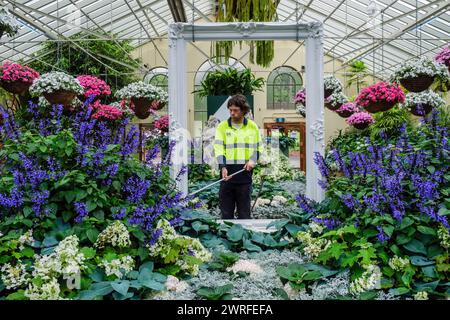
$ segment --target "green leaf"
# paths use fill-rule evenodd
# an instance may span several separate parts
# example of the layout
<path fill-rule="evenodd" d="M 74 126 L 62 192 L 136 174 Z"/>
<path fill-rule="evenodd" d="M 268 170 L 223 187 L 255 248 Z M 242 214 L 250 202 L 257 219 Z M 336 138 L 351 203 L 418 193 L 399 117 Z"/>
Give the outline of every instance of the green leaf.
<path fill-rule="evenodd" d="M 393 231 L 394 231 L 394 227 L 390 225 L 385 225 L 387 226 L 383 226 L 383 230 L 386 234 L 387 236 L 392 237 Z"/>
<path fill-rule="evenodd" d="M 302 230 L 300 226 L 293 224 L 287 224 L 285 227 L 287 231 L 292 235 L 290 236 L 295 236 L 298 232 Z"/>
<path fill-rule="evenodd" d="M 376 298 L 378 294 L 378 292 L 376 291 L 367 291 L 362 293 L 361 293 L 358 298 L 360 300 L 372 300 Z"/>
<path fill-rule="evenodd" d="M 319 271 L 310 271 L 304 274 L 303 280 L 310 281 L 312 281 L 323 278 L 323 276 L 321 272 Z"/>
<path fill-rule="evenodd" d="M 435 264 L 435 262 L 433 261 L 431 261 L 424 257 L 420 256 L 411 256 L 410 259 L 412 265 L 419 266 L 426 266 Z"/>
<path fill-rule="evenodd" d="M 404 287 L 400 287 L 398 288 L 394 288 L 389 290 L 389 293 L 395 296 L 402 295 L 403 295 L 409 292 L 411 290 L 409 289 Z"/>
<path fill-rule="evenodd" d="M 404 218 L 403 218 L 400 226 L 400 230 L 407 228 L 407 227 L 412 225 L 413 223 L 414 225 L 414 220 L 410 219 L 412 218 L 406 217 Z"/>
<path fill-rule="evenodd" d="M 23 209 L 24 216 L 27 217 L 32 213 L 33 213 L 33 211 L 31 207 L 25 206 Z"/>
<path fill-rule="evenodd" d="M 427 253 L 427 252 L 423 243 L 415 239 L 413 239 L 408 243 L 403 246 L 406 249 L 412 252 L 416 253 L 420 253 L 426 255 Z"/>
<path fill-rule="evenodd" d="M 80 252 L 84 255 L 86 259 L 90 259 L 96 256 L 96 250 L 90 247 L 84 247 L 80 249 Z"/>
<path fill-rule="evenodd" d="M 34 250 L 28 247 L 21 251 L 21 253 L 22 256 L 30 258 L 34 256 L 35 253 Z"/>
<path fill-rule="evenodd" d="M 46 236 L 43 241 L 42 244 L 43 247 L 49 247 L 56 246 L 58 244 L 58 240 L 53 236 Z"/>
<path fill-rule="evenodd" d="M 227 236 L 230 241 L 236 242 L 241 240 L 244 234 L 244 230 L 242 226 L 238 224 L 234 224 L 227 232 Z"/>
<path fill-rule="evenodd" d="M 201 231 L 209 231 L 209 226 L 199 221 L 194 221 L 196 222 L 192 223 L 192 227 L 197 233 Z"/>
<path fill-rule="evenodd" d="M 435 290 L 439 283 L 439 280 L 436 280 L 436 281 L 425 283 L 416 282 L 414 286 L 417 291 L 420 291 L 427 288 L 431 289 L 433 291 Z"/>
<path fill-rule="evenodd" d="M 125 296 L 128 292 L 128 290 L 130 286 L 130 281 L 126 280 L 120 280 L 122 281 L 117 281 L 111 282 L 111 285 L 113 289 L 122 295 L 124 295 Z"/>
<path fill-rule="evenodd" d="M 433 229 L 429 227 L 423 226 L 418 226 L 417 228 L 419 232 L 421 232 L 422 234 L 433 235 L 431 236 L 436 236 L 436 231 Z"/>
<path fill-rule="evenodd" d="M 244 239 L 243 244 L 243 248 L 248 251 L 253 252 L 260 252 L 262 251 L 261 247 L 258 246 L 252 243 L 250 240 Z"/>
<path fill-rule="evenodd" d="M 152 261 L 148 261 L 144 263 L 139 267 L 139 272 L 142 272 L 144 270 L 148 270 L 145 272 L 152 272 L 154 268 L 154 262 Z"/>
<path fill-rule="evenodd" d="M 437 275 L 435 266 L 431 265 L 430 266 L 422 267 L 422 271 L 424 274 L 426 276 L 430 278 L 437 278 Z"/>
<path fill-rule="evenodd" d="M 93 283 L 89 289 L 90 290 L 81 291 L 80 294 L 79 298 L 82 300 L 91 300 L 97 297 L 102 297 L 109 294 L 114 291 L 113 287 L 111 286 L 111 282 L 100 282 L 96 283 Z"/>
<path fill-rule="evenodd" d="M 27 300 L 27 299 L 24 294 L 24 290 L 19 290 L 19 291 L 9 294 L 6 298 L 6 300 Z"/>
<path fill-rule="evenodd" d="M 104 220 L 104 211 L 102 210 L 98 210 L 93 213 L 93 216 L 101 222 L 105 221 Z"/>
<path fill-rule="evenodd" d="M 99 232 L 95 228 L 91 228 L 86 231 L 86 232 L 88 239 L 93 243 L 95 243 L 98 237 Z"/>
<path fill-rule="evenodd" d="M 402 245 L 411 241 L 412 239 L 411 237 L 404 234 L 401 234 L 397 236 L 396 241 L 397 245 Z"/>
<path fill-rule="evenodd" d="M 97 209 L 97 205 L 94 201 L 88 200 L 86 203 L 86 205 L 88 212 L 92 212 L 96 207 Z"/>

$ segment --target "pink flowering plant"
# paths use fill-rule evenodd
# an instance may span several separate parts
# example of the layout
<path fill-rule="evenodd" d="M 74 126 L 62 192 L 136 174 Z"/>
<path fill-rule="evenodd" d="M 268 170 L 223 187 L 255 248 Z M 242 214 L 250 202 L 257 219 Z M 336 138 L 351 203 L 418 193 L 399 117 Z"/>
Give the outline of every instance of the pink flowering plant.
<path fill-rule="evenodd" d="M 106 96 L 111 94 L 111 90 L 110 88 L 105 81 L 101 79 L 94 76 L 88 75 L 81 75 L 76 78 L 84 89 L 84 95 L 86 98 L 92 95 L 101 96 L 99 95 Z"/>
<path fill-rule="evenodd" d="M 115 121 L 123 118 L 124 113 L 121 109 L 114 106 L 102 104 L 98 105 L 95 112 L 92 116 L 93 119 L 96 119 L 106 121 Z"/>
<path fill-rule="evenodd" d="M 438 63 L 443 64 L 448 67 L 450 67 L 450 44 L 447 44 L 434 58 L 434 60 Z"/>
<path fill-rule="evenodd" d="M 353 126 L 358 125 L 362 125 L 366 124 L 369 125 L 374 123 L 375 121 L 373 117 L 370 113 L 364 112 L 356 112 L 347 119 L 346 121 L 348 124 Z"/>
<path fill-rule="evenodd" d="M 299 104 L 305 106 L 306 102 L 306 89 L 304 88 L 302 88 L 295 94 L 294 99 L 294 103 L 298 105 Z"/>
<path fill-rule="evenodd" d="M 154 122 L 154 127 L 163 132 L 167 132 L 169 128 L 169 116 L 167 115 L 165 115 L 161 117 Z"/>
<path fill-rule="evenodd" d="M 386 82 L 381 81 L 377 83 L 369 86 L 365 88 L 360 92 L 355 100 L 356 104 L 364 108 L 373 103 L 387 103 L 393 105 L 399 103 L 403 103 L 405 99 L 405 95 L 404 93 L 398 84 L 393 84 Z"/>
<path fill-rule="evenodd" d="M 12 82 L 18 81 L 30 84 L 32 84 L 34 80 L 39 77 L 39 73 L 33 69 L 27 66 L 23 66 L 19 64 L 7 61 L 0 67 L 1 81 Z"/>

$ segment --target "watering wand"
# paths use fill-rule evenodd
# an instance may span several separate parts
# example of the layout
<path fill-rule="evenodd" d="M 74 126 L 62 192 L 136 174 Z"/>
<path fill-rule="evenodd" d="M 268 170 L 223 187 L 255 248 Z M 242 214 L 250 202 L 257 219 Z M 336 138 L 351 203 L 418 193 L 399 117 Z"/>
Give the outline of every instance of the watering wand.
<path fill-rule="evenodd" d="M 223 178 L 221 179 L 203 187 L 202 188 L 191 193 L 186 197 L 190 197 L 204 190 L 209 188 L 214 185 L 220 182 L 225 180 L 225 178 Z M 246 170 L 244 169 L 242 169 L 230 175 L 227 176 L 230 177 L 231 177 L 240 173 Z"/>

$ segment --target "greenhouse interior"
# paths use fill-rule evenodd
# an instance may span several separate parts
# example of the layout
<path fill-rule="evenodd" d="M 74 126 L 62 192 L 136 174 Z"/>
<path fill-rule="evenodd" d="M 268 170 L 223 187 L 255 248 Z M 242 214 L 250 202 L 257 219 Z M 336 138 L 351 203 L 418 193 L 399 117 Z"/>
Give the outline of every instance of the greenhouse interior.
<path fill-rule="evenodd" d="M 446 0 L 129 0 L 0 0 L 0 300 L 450 300 L 450 294 L 450 21 L 450 2 Z"/>

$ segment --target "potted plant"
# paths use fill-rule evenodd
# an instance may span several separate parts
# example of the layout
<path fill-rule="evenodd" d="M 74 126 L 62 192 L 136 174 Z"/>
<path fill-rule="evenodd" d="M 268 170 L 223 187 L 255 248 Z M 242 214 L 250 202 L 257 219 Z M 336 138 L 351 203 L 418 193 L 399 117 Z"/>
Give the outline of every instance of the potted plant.
<path fill-rule="evenodd" d="M 71 103 L 76 96 L 83 93 L 83 88 L 78 81 L 72 76 L 63 72 L 50 72 L 42 75 L 34 81 L 30 88 L 30 92 L 32 96 L 36 96 L 43 95 L 48 102 L 52 104 L 62 104 L 66 109 L 70 107 Z"/>
<path fill-rule="evenodd" d="M 25 92 L 32 84 L 35 79 L 39 77 L 39 73 L 33 69 L 16 63 L 12 63 L 8 61 L 3 64 L 0 68 L 0 72 L 1 76 L 0 81 L 0 85 L 7 91 L 14 94 L 21 94 Z"/>
<path fill-rule="evenodd" d="M 98 104 L 94 112 L 91 117 L 92 119 L 96 119 L 100 121 L 111 122 L 122 119 L 124 116 L 124 112 L 119 108 L 113 105 L 110 105 Z"/>
<path fill-rule="evenodd" d="M 136 116 L 140 119 L 145 119 L 151 114 L 151 110 L 159 110 L 163 108 L 168 101 L 168 95 L 165 91 L 150 84 L 145 83 L 141 81 L 137 81 L 139 82 L 134 82 L 121 89 L 116 92 L 116 97 L 122 99 L 126 99 L 131 101 L 131 109 L 134 110 Z"/>
<path fill-rule="evenodd" d="M 362 130 L 367 128 L 367 127 L 375 122 L 374 119 L 370 113 L 364 112 L 356 112 L 346 119 L 346 122 L 356 128 Z"/>
<path fill-rule="evenodd" d="M 344 103 L 348 102 L 348 98 L 340 91 L 335 91 L 335 92 L 331 94 L 328 98 L 325 99 L 325 107 L 333 111 L 335 111 L 341 107 Z"/>
<path fill-rule="evenodd" d="M 450 46 L 448 43 L 434 58 L 434 60 L 438 63 L 445 65 L 448 69 L 450 73 Z"/>
<path fill-rule="evenodd" d="M 387 82 L 380 81 L 363 89 L 358 95 L 355 100 L 356 104 L 371 113 L 386 111 L 390 109 L 398 103 L 403 103 L 405 99 L 405 95 L 401 88 L 396 83 L 392 84 Z"/>
<path fill-rule="evenodd" d="M 306 103 L 306 92 L 305 88 L 301 88 L 295 95 L 294 98 L 294 102 L 296 105 L 296 109 L 297 113 L 301 115 L 302 117 L 306 117 L 306 107 L 305 109 Z"/>
<path fill-rule="evenodd" d="M 435 62 L 428 58 L 422 57 L 423 58 L 410 60 L 402 63 L 400 67 L 395 70 L 391 76 L 391 80 L 394 82 L 399 82 L 403 87 L 409 91 L 414 92 L 420 92 L 428 89 L 435 79 L 438 73 L 442 72 L 441 68 L 445 68 L 447 67 Z"/>
<path fill-rule="evenodd" d="M 101 79 L 94 76 L 88 75 L 81 75 L 76 78 L 82 86 L 84 90 L 83 94 L 78 96 L 79 99 L 83 101 L 91 95 L 95 95 L 95 99 L 102 99 L 111 94 L 111 90 L 109 86 L 106 82 Z"/>
<path fill-rule="evenodd" d="M 324 77 L 324 96 L 325 100 L 327 98 L 334 93 L 341 92 L 343 87 L 342 84 L 335 76 L 332 75 Z"/>
<path fill-rule="evenodd" d="M 344 118 L 348 118 L 349 117 L 353 114 L 359 111 L 359 109 L 356 105 L 355 103 L 349 102 L 348 103 L 344 103 L 340 108 L 336 110 L 336 113 L 340 116 Z"/>
<path fill-rule="evenodd" d="M 20 27 L 15 18 L 9 13 L 7 9 L 3 8 L 0 8 L 0 39 L 4 33 L 11 37 L 15 36 L 20 28 Z"/>
<path fill-rule="evenodd" d="M 426 91 L 418 93 L 407 93 L 405 101 L 402 105 L 402 107 L 407 109 L 413 114 L 417 116 L 423 116 L 431 112 L 433 108 L 439 107 L 445 104 L 445 101 L 436 93 L 432 91 Z"/>
<path fill-rule="evenodd" d="M 256 78 L 249 68 L 241 71 L 235 69 L 229 68 L 222 71 L 219 70 L 208 73 L 204 80 L 202 81 L 200 89 L 193 92 L 193 93 L 197 93 L 202 97 L 207 97 L 207 116 L 213 115 L 228 98 L 230 95 L 240 94 L 245 95 L 253 114 L 253 91 L 257 90 L 261 90 L 265 82 L 263 78 Z"/>

